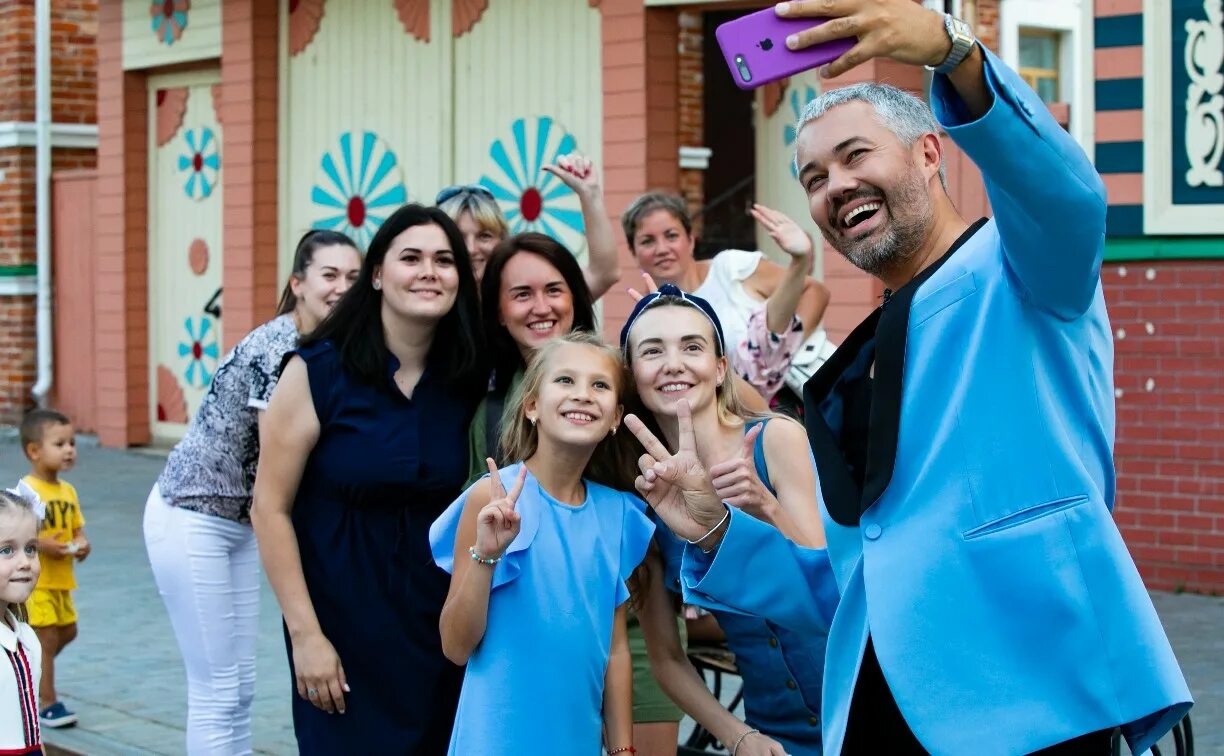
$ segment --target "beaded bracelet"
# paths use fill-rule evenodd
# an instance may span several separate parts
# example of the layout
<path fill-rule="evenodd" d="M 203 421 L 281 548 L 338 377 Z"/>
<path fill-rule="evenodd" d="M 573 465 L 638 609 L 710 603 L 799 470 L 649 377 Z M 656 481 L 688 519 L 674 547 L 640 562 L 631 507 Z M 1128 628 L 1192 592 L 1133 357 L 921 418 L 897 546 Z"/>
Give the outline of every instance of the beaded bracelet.
<path fill-rule="evenodd" d="M 491 566 L 495 565 L 497 562 L 501 561 L 502 557 L 490 558 L 486 558 L 479 555 L 473 546 L 469 546 L 468 551 L 473 561 L 484 565 Z"/>
<path fill-rule="evenodd" d="M 608 751 L 609 756 L 615 756 L 615 754 L 627 753 L 632 754 L 636 754 L 636 749 L 632 745 L 621 747 Z"/>
<path fill-rule="evenodd" d="M 738 737 L 730 751 L 731 756 L 735 756 L 742 742 L 751 735 L 755 734 L 759 734 L 759 730 L 755 729 L 749 729 Z"/>

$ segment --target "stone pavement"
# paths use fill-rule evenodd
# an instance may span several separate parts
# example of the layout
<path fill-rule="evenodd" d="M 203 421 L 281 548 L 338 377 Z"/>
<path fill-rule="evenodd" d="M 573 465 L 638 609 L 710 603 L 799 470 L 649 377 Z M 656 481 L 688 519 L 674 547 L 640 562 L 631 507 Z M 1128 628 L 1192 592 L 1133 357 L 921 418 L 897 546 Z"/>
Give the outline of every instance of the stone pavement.
<path fill-rule="evenodd" d="M 77 468 L 65 477 L 78 488 L 94 549 L 91 557 L 77 568 L 80 638 L 61 655 L 58 683 L 61 695 L 82 718 L 79 727 L 44 733 L 47 741 L 70 751 L 97 756 L 183 753 L 186 700 L 184 672 L 165 610 L 155 587 L 143 544 L 141 522 L 145 498 L 164 461 L 157 453 L 102 449 L 82 437 Z M 1155 602 L 1176 649 L 1197 702 L 1192 714 L 1198 756 L 1224 754 L 1224 599 L 1189 595 L 1155 594 Z M 253 717 L 254 747 L 261 754 L 291 754 L 296 752 L 289 712 L 289 678 L 276 602 L 264 581 L 258 657 L 258 675 Z M 0 431 L 0 482 L 8 486 L 28 470 L 16 441 Z M 1173 754 L 1172 744 L 1163 744 L 1165 756 Z"/>

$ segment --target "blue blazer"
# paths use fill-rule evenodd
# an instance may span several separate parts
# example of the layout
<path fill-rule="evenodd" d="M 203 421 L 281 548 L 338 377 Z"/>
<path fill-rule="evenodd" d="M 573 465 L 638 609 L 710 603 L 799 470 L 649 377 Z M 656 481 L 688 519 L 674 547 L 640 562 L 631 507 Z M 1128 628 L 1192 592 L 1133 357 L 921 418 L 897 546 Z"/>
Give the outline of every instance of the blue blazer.
<path fill-rule="evenodd" d="M 908 726 L 932 754 L 1023 754 L 1119 724 L 1135 753 L 1144 751 L 1190 709 L 1191 696 L 1140 576 L 1112 519 L 1114 411 L 1112 338 L 1100 283 L 1106 211 L 1104 185 L 1089 161 L 1023 80 L 987 51 L 985 69 L 994 105 L 974 121 L 945 77 L 935 76 L 930 100 L 938 121 L 982 171 L 995 217 L 974 226 L 947 255 L 897 292 L 859 327 L 804 388 L 809 438 L 817 464 L 828 550 L 807 550 L 787 542 L 776 530 L 734 510 L 725 539 L 711 558 L 687 546 L 682 571 L 689 602 L 762 616 L 777 624 L 829 634 L 822 715 L 826 753 L 840 754 L 858 668 L 869 632 L 885 677 Z M 866 471 L 861 488 L 851 477 L 839 445 L 843 382 L 861 376 L 875 362 Z M 777 580 L 742 582 L 743 574 L 774 575 Z"/>

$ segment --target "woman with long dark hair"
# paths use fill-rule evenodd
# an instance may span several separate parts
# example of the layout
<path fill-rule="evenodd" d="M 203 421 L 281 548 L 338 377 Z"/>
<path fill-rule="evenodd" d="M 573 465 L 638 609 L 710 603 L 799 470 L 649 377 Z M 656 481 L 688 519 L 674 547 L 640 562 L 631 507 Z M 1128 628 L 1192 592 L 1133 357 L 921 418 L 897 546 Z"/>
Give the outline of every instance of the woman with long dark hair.
<path fill-rule="evenodd" d="M 283 613 L 296 693 L 292 707 L 300 753 L 438 754 L 446 750 L 463 671 L 442 656 L 438 622 L 449 581 L 433 562 L 427 536 L 429 525 L 461 491 L 466 475 L 466 428 L 488 378 L 475 282 L 461 232 L 443 211 L 409 203 L 392 214 L 375 234 L 354 288 L 287 363 L 264 422 L 252 517 L 267 572 Z"/>
<path fill-rule="evenodd" d="M 299 335 L 313 330 L 348 290 L 362 262 L 353 240 L 335 231 L 317 230 L 304 234 L 295 251 L 291 275 L 282 295 L 276 318 L 256 328 L 236 345 L 219 367 L 181 442 L 171 451 L 163 471 L 149 495 L 144 518 L 145 541 L 158 588 L 167 607 L 186 668 L 188 687 L 187 753 L 191 754 L 251 752 L 250 707 L 254 692 L 256 643 L 259 606 L 259 559 L 249 514 L 258 456 L 258 431 L 285 355 L 297 346 Z"/>

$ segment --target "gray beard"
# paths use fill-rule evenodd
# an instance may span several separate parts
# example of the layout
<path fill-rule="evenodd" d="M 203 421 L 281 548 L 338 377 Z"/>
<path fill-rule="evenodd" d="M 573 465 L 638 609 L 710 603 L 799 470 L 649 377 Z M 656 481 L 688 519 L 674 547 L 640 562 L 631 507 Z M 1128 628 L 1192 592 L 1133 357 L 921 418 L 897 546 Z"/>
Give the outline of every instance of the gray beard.
<path fill-rule="evenodd" d="M 932 209 L 920 175 L 915 171 L 893 190 L 883 193 L 889 216 L 888 226 L 879 238 L 850 241 L 841 240 L 842 246 L 830 240 L 830 244 L 836 249 L 854 266 L 874 276 L 878 277 L 917 252 L 931 223 Z"/>

